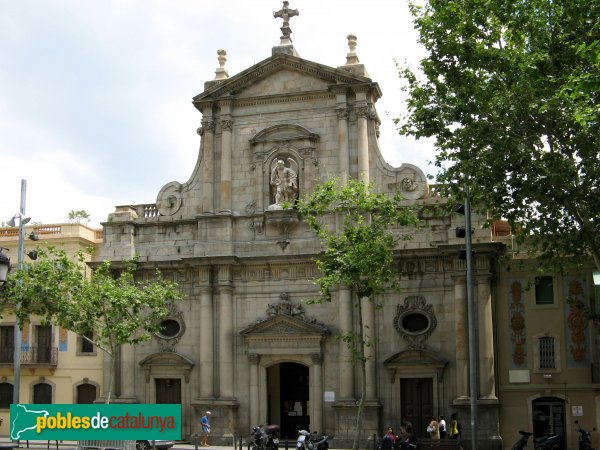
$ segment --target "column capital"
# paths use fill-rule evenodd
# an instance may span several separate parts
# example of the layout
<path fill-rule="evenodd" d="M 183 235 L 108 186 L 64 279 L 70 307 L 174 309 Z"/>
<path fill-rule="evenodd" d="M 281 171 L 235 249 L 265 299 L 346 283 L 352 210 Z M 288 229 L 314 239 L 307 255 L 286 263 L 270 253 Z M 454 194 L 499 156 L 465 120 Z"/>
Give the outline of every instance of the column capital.
<path fill-rule="evenodd" d="M 251 353 L 249 354 L 248 355 L 248 360 L 250 364 L 254 365 L 258 365 L 260 361 L 260 355 L 255 353 Z"/>
<path fill-rule="evenodd" d="M 311 359 L 314 364 L 321 365 L 323 362 L 323 355 L 320 353 L 315 353 L 311 354 Z"/>
<path fill-rule="evenodd" d="M 215 129 L 216 129 L 216 125 L 215 121 L 208 119 L 204 120 L 203 119 L 201 123 L 202 125 L 202 133 L 207 132 L 214 133 Z"/>
<path fill-rule="evenodd" d="M 349 115 L 349 111 L 347 107 L 336 107 L 335 111 L 339 120 L 347 120 Z"/>
<path fill-rule="evenodd" d="M 475 278 L 476 278 L 476 283 L 479 284 L 490 284 L 492 279 L 492 274 L 482 274 L 484 275 L 477 274 Z"/>
<path fill-rule="evenodd" d="M 222 131 L 231 131 L 232 129 L 233 124 L 233 120 L 229 119 L 222 119 L 220 123 Z"/>

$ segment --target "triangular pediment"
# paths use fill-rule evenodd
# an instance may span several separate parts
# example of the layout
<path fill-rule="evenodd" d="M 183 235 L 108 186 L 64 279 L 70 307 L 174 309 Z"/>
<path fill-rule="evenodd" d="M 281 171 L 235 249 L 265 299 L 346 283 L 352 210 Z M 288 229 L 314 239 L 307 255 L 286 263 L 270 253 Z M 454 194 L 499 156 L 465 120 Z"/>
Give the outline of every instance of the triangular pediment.
<path fill-rule="evenodd" d="M 241 334 L 247 338 L 257 337 L 262 338 L 269 336 L 285 336 L 289 337 L 293 335 L 297 337 L 319 336 L 320 337 L 329 333 L 326 327 L 315 322 L 308 322 L 290 315 L 284 314 L 278 314 L 252 325 L 241 331 Z"/>
<path fill-rule="evenodd" d="M 173 352 L 163 352 L 159 353 L 156 353 L 149 355 L 139 362 L 139 365 L 143 367 L 146 366 L 168 366 L 187 367 L 192 368 L 195 364 L 192 360 L 180 354 Z"/>
<path fill-rule="evenodd" d="M 307 320 L 303 317 L 298 317 L 288 314 L 275 314 L 250 326 L 239 333 L 244 336 L 249 354 L 281 354 L 310 355 L 321 354 L 323 342 L 329 333 L 328 329 L 315 321 Z"/>
<path fill-rule="evenodd" d="M 350 85 L 361 84 L 379 90 L 377 84 L 372 82 L 369 78 L 353 74 L 351 72 L 322 65 L 295 56 L 278 54 L 270 57 L 225 80 L 217 82 L 210 82 L 206 90 L 193 98 L 193 103 L 198 107 L 204 102 L 214 99 L 226 97 L 235 98 L 244 98 L 263 95 L 266 91 L 270 95 L 285 94 L 292 94 L 296 92 L 312 92 L 326 90 L 333 85 Z M 293 83 L 289 83 L 293 75 L 295 79 Z M 294 86 L 302 86 L 301 90 Z"/>
<path fill-rule="evenodd" d="M 400 368 L 426 366 L 437 368 L 442 368 L 446 366 L 447 362 L 441 358 L 434 352 L 423 349 L 418 350 L 408 350 L 397 353 L 385 360 L 384 365 L 389 368 Z"/>

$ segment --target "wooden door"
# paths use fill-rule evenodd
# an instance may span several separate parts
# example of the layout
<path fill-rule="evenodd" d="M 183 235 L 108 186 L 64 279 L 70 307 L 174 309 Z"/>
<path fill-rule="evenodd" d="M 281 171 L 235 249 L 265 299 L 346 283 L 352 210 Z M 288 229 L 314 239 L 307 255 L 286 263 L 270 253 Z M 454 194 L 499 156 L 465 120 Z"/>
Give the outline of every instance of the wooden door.
<path fill-rule="evenodd" d="M 14 335 L 15 333 L 14 326 L 10 325 L 5 326 L 0 326 L 0 363 L 13 363 L 14 359 Z"/>
<path fill-rule="evenodd" d="M 51 363 L 52 343 L 52 333 L 51 326 L 45 325 L 37 325 L 36 328 L 37 357 L 34 362 L 39 363 Z"/>
<path fill-rule="evenodd" d="M 401 415 L 402 419 L 407 419 L 412 423 L 413 429 L 413 434 L 417 437 L 427 437 L 426 428 L 429 423 L 434 411 L 433 402 L 433 382 L 432 378 L 401 378 Z"/>
<path fill-rule="evenodd" d="M 167 378 L 164 379 L 160 378 L 155 379 L 156 393 L 156 404 L 181 404 L 181 379 Z"/>

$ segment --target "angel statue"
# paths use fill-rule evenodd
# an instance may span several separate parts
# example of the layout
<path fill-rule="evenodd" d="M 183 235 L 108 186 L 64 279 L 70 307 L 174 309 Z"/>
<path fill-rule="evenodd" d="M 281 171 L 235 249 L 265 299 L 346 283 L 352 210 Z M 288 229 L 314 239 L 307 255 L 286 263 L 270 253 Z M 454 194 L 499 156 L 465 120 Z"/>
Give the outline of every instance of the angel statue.
<path fill-rule="evenodd" d="M 283 209 L 283 205 L 287 203 L 291 204 L 296 200 L 298 188 L 297 179 L 297 172 L 291 168 L 285 166 L 285 162 L 281 158 L 273 161 L 271 168 L 270 184 L 273 186 L 274 196 L 274 204 L 269 206 L 269 210 L 278 209 Z M 287 158 L 289 165 L 297 168 L 295 161 L 291 158 Z"/>

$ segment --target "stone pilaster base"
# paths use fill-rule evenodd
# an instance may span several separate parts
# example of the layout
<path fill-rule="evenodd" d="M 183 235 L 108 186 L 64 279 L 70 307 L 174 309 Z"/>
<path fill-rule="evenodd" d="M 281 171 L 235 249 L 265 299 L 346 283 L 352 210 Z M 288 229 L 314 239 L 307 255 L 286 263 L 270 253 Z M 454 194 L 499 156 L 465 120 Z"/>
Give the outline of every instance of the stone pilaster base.
<path fill-rule="evenodd" d="M 332 404 L 333 408 L 336 413 L 336 426 L 337 432 L 330 444 L 330 448 L 352 448 L 357 428 L 358 401 L 339 401 Z M 358 431 L 360 432 L 360 448 L 373 448 L 374 440 L 380 431 L 381 427 L 379 421 L 380 411 L 383 405 L 378 401 L 365 401 L 363 407 L 362 425 Z"/>
<path fill-rule="evenodd" d="M 209 441 L 209 445 L 224 446 L 232 446 L 237 439 L 235 432 L 237 428 L 237 412 L 239 408 L 239 402 L 235 399 L 197 399 L 191 403 L 192 411 L 191 419 L 192 421 L 192 435 L 196 433 L 201 434 L 200 420 L 206 411 L 211 411 L 210 421 L 211 431 Z M 193 442 L 193 436 L 186 436 L 185 439 Z"/>
<path fill-rule="evenodd" d="M 497 399 L 489 400 L 479 399 L 477 403 L 477 448 L 489 450 L 501 450 L 503 446 L 502 438 L 499 434 L 499 403 Z M 455 400 L 453 405 L 457 413 L 458 420 L 461 425 L 461 444 L 464 450 L 472 450 L 471 415 L 470 401 L 467 397 Z M 449 416 L 445 419 L 449 424 Z"/>

